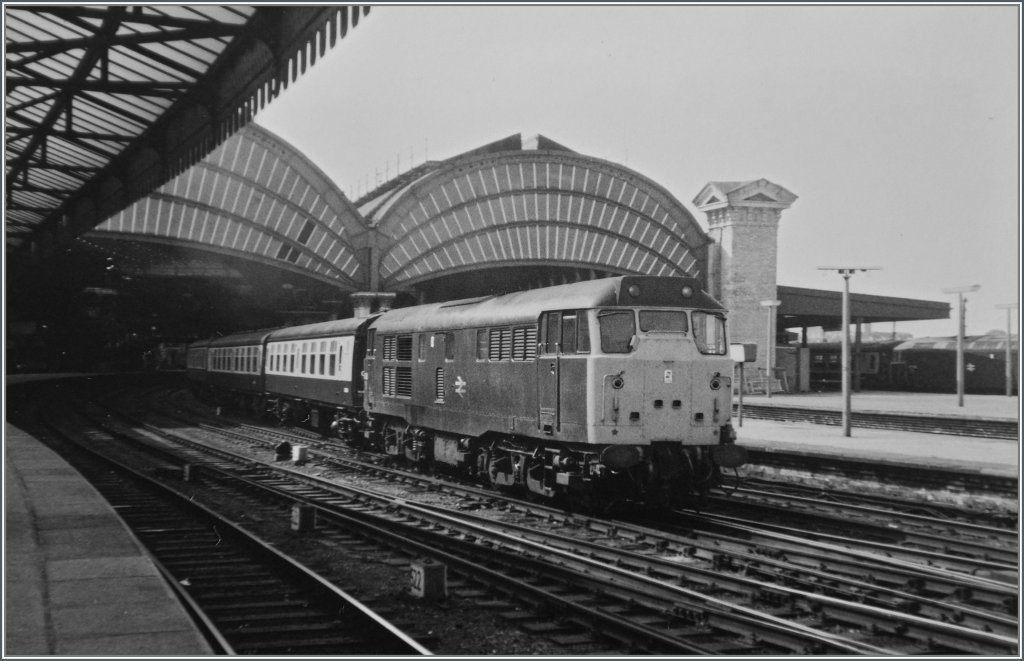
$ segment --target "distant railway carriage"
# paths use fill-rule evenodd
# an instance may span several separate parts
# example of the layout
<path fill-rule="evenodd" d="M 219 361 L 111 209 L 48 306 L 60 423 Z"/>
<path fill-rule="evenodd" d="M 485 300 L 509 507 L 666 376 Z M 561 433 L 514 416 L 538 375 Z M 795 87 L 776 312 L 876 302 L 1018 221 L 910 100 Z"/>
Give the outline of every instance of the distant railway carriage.
<path fill-rule="evenodd" d="M 514 486 L 544 496 L 567 493 L 594 504 L 628 501 L 652 504 L 677 503 L 718 483 L 721 469 L 744 464 L 745 452 L 735 444 L 731 422 L 731 360 L 727 354 L 724 310 L 690 278 L 623 276 L 504 295 L 391 310 L 368 319 L 339 321 L 217 339 L 207 346 L 210 385 L 258 401 L 261 409 L 323 429 L 328 427 L 350 442 L 414 462 L 449 467 L 499 487 Z"/>
<path fill-rule="evenodd" d="M 867 389 L 899 389 L 909 385 L 903 366 L 893 360 L 893 348 L 901 342 L 895 341 L 867 342 L 861 344 L 859 351 L 855 354 L 851 343 L 851 356 L 856 356 L 861 387 Z M 810 357 L 810 382 L 812 389 L 819 390 L 839 389 L 842 381 L 841 360 L 842 348 L 840 343 L 814 343 L 808 345 Z"/>
<path fill-rule="evenodd" d="M 956 367 L 957 341 L 955 337 L 932 337 L 914 339 L 900 344 L 893 349 L 893 359 L 905 365 L 911 389 L 917 391 L 942 392 L 957 392 Z M 1005 335 L 986 335 L 964 337 L 964 393 L 997 394 L 1006 392 L 1006 355 L 1007 339 Z M 1013 392 L 1017 391 L 1018 350 L 1011 348 L 1011 371 L 1013 375 Z"/>
<path fill-rule="evenodd" d="M 209 371 L 207 359 L 210 340 L 202 340 L 189 344 L 186 350 L 186 364 L 185 368 L 187 377 L 193 384 L 197 384 L 200 388 L 204 387 L 207 382 Z"/>
<path fill-rule="evenodd" d="M 901 341 L 872 342 L 862 343 L 859 353 L 860 386 L 865 389 L 892 390 L 915 392 L 956 392 L 956 337 L 930 337 Z M 968 393 L 984 394 L 1005 393 L 1006 337 L 1002 334 L 965 337 L 964 349 L 965 365 L 964 391 Z M 817 389 L 836 389 L 841 387 L 841 343 L 817 343 L 809 345 L 811 364 L 810 371 L 811 387 Z M 1013 375 L 1017 374 L 1018 364 L 1017 351 L 1014 347 L 1011 354 L 1013 363 L 1011 367 Z M 1012 389 L 1017 390 L 1016 377 Z"/>
<path fill-rule="evenodd" d="M 366 327 L 373 319 L 373 318 L 330 321 L 276 330 L 267 335 L 265 351 L 265 410 L 272 411 L 283 421 L 307 421 L 313 428 L 323 428 L 336 418 L 349 420 L 361 408 L 363 391 L 362 360 L 365 353 Z"/>
<path fill-rule="evenodd" d="M 219 393 L 226 403 L 233 403 L 253 408 L 264 392 L 263 373 L 263 349 L 269 331 L 257 331 L 226 336 L 211 340 L 207 346 L 207 386 Z"/>

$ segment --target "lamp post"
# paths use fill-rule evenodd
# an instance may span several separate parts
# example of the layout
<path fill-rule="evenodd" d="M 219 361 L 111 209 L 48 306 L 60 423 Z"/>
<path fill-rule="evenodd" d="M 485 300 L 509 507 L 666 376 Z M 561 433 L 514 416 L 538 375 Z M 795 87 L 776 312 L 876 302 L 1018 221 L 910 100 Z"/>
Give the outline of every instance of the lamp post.
<path fill-rule="evenodd" d="M 774 362 L 774 348 L 775 344 L 774 329 L 774 324 L 776 315 L 775 308 L 781 305 L 781 300 L 764 300 L 759 303 L 768 308 L 767 333 L 766 358 L 767 379 L 766 390 L 766 397 L 772 398 L 772 385 Z"/>
<path fill-rule="evenodd" d="M 964 346 L 965 324 L 965 308 L 966 300 L 963 294 L 976 291 L 980 289 L 980 285 L 968 285 L 956 287 L 948 288 L 943 288 L 943 293 L 958 295 L 958 322 L 956 368 L 958 407 L 964 407 Z"/>
<path fill-rule="evenodd" d="M 850 355 L 849 330 L 850 321 L 849 278 L 855 273 L 860 271 L 879 270 L 879 267 L 818 267 L 819 270 L 837 271 L 844 278 L 844 288 L 842 300 L 842 339 L 841 372 L 843 406 L 842 421 L 843 435 L 847 437 L 851 436 Z"/>
<path fill-rule="evenodd" d="M 1013 384 L 1012 353 L 1011 319 L 1012 315 L 1011 311 L 1018 308 L 1018 303 L 1009 303 L 1007 304 L 998 304 L 994 307 L 998 309 L 1005 309 L 1007 312 L 1007 331 L 1006 329 L 1007 340 L 1005 356 L 1005 369 L 1006 391 L 1006 396 L 1011 397 Z"/>

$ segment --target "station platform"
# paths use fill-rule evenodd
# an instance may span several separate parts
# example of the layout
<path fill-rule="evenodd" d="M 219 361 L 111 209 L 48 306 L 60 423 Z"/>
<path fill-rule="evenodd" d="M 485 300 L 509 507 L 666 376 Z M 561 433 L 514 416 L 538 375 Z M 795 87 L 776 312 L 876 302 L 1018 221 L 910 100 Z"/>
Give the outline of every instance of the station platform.
<path fill-rule="evenodd" d="M 106 500 L 73 468 L 40 441 L 7 422 L 4 427 L 5 538 L 4 559 L 5 602 L 4 625 L 4 658 L 23 656 L 163 656 L 208 655 L 213 653 L 149 557 Z"/>
<path fill-rule="evenodd" d="M 946 416 L 980 419 L 1020 420 L 1020 405 L 1018 396 L 964 394 L 964 407 L 958 406 L 957 394 L 877 391 L 851 392 L 851 410 L 859 412 Z M 776 393 L 771 396 L 744 394 L 744 404 L 842 411 L 843 405 L 842 392 Z"/>
<path fill-rule="evenodd" d="M 858 459 L 880 459 L 892 464 L 905 463 L 916 466 L 930 466 L 983 473 L 1004 477 L 1020 477 L 1020 440 L 998 439 L 851 427 L 851 436 L 845 437 L 841 426 L 761 420 L 744 416 L 741 427 L 734 412 L 733 423 L 737 431 L 738 443 L 750 448 L 830 455 L 835 454 Z M 866 391 L 851 394 L 851 411 L 960 417 L 980 419 L 1019 420 L 1019 398 L 991 395 L 965 395 L 963 408 L 959 407 L 956 394 L 910 393 Z M 842 393 L 775 394 L 771 397 L 760 395 L 744 395 L 743 405 L 770 406 L 842 411 L 843 405 Z"/>

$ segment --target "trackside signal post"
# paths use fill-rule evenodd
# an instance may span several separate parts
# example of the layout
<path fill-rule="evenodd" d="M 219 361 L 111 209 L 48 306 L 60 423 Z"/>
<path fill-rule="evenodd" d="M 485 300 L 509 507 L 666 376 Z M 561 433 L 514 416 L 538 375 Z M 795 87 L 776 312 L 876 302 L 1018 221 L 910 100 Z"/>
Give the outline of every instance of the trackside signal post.
<path fill-rule="evenodd" d="M 838 272 L 844 279 L 844 288 L 842 302 L 842 346 L 841 367 L 843 402 L 842 424 L 844 436 L 849 437 L 851 433 L 850 411 L 851 407 L 850 378 L 850 347 L 849 332 L 850 318 L 849 279 L 854 273 L 859 271 L 880 270 L 879 267 L 818 267 L 818 270 L 829 270 Z"/>

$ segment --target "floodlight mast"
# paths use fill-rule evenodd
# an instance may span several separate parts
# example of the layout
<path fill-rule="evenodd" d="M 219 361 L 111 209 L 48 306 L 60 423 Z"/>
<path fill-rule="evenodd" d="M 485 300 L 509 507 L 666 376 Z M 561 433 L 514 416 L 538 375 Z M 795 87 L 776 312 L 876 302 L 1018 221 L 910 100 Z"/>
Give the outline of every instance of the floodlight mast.
<path fill-rule="evenodd" d="M 858 267 L 836 266 L 817 267 L 821 270 L 836 271 L 844 278 L 844 288 L 842 302 L 842 348 L 841 365 L 843 405 L 842 421 L 843 435 L 847 437 L 851 436 L 850 352 L 849 339 L 850 312 L 849 291 L 849 279 L 854 273 L 875 270 L 881 270 L 881 267 Z"/>
<path fill-rule="evenodd" d="M 980 290 L 980 285 L 965 285 L 941 289 L 945 294 L 958 294 L 958 322 L 956 368 L 958 407 L 964 407 L 964 346 L 965 324 L 965 307 L 966 301 L 964 294 Z"/>
<path fill-rule="evenodd" d="M 1012 349 L 1013 345 L 1011 333 L 1012 329 L 1012 311 L 1019 308 L 1018 303 L 1008 303 L 1004 304 L 997 304 L 995 309 L 1005 309 L 1007 312 L 1007 331 L 1006 329 L 1007 342 L 1005 352 L 1005 375 L 1006 397 L 1012 397 L 1013 389 Z"/>

